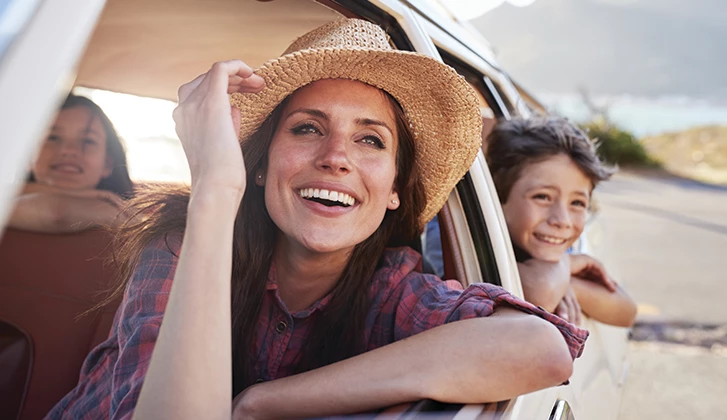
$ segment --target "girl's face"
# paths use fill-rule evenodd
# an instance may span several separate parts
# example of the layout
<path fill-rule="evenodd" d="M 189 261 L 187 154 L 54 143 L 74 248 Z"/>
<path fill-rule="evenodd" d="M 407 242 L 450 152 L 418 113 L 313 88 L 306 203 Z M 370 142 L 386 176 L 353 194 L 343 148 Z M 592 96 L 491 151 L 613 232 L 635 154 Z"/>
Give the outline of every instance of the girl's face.
<path fill-rule="evenodd" d="M 300 89 L 293 94 L 283 111 L 269 149 L 268 165 L 262 179 L 256 177 L 258 185 L 264 185 L 266 206 L 272 219 L 291 246 L 302 246 L 305 250 L 317 253 L 347 252 L 373 234 L 382 222 L 387 209 L 394 210 L 398 207 L 398 195 L 394 188 L 398 139 L 392 106 L 382 91 L 361 82 L 339 79 L 317 81 Z"/>
<path fill-rule="evenodd" d="M 581 234 L 586 220 L 591 190 L 591 181 L 567 155 L 559 154 L 542 161 L 525 166 L 519 179 L 515 182 L 503 207 L 505 217 L 513 242 L 529 253 L 532 257 L 540 260 L 556 262 Z"/>
<path fill-rule="evenodd" d="M 87 107 L 78 106 L 60 110 L 55 122 L 34 163 L 32 170 L 37 182 L 51 186 L 66 189 L 95 189 L 102 179 L 110 175 L 112 168 L 111 159 L 106 156 L 106 135 L 100 118 L 96 116 Z"/>

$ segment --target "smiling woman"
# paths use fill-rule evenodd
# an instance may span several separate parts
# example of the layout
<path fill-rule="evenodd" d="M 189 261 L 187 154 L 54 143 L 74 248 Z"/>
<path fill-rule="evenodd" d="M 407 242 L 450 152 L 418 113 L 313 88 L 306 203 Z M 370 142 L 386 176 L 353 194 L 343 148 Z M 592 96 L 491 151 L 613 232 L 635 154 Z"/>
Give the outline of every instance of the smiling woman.
<path fill-rule="evenodd" d="M 124 297 L 109 338 L 88 356 L 77 387 L 50 412 L 49 418 L 231 418 L 295 418 L 359 412 L 424 398 L 450 402 L 496 402 L 566 381 L 588 333 L 490 284 L 476 284 L 462 290 L 461 284 L 418 272 L 422 257 L 406 245 L 416 240 L 424 225 L 440 210 L 455 184 L 468 170 L 480 147 L 481 120 L 478 99 L 471 86 L 450 67 L 424 55 L 394 50 L 383 29 L 363 20 L 341 19 L 314 30 L 295 41 L 282 56 L 254 70 L 239 60 L 214 63 L 209 71 L 181 87 L 174 118 L 189 163 L 192 183 L 189 189 L 145 191 L 133 201 L 138 217 L 123 226 L 118 235 L 123 278 L 114 296 Z"/>

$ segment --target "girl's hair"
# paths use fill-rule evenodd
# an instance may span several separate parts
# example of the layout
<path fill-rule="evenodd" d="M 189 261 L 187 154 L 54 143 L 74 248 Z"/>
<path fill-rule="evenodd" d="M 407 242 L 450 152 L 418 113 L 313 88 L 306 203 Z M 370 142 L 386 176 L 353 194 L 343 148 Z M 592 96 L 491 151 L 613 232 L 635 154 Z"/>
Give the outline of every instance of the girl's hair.
<path fill-rule="evenodd" d="M 106 156 L 112 160 L 113 164 L 111 174 L 100 181 L 96 188 L 113 192 L 127 199 L 133 195 L 134 186 L 129 175 L 125 151 L 124 147 L 112 123 L 108 117 L 98 105 L 89 98 L 72 94 L 69 94 L 61 107 L 61 110 L 76 107 L 84 107 L 91 111 L 92 115 L 99 118 L 103 127 L 106 137 Z M 28 179 L 29 182 L 36 182 L 35 178 L 31 170 Z"/>
<path fill-rule="evenodd" d="M 517 117 L 510 120 L 500 120 L 487 138 L 486 159 L 501 203 L 506 203 L 511 189 L 520 177 L 523 170 L 526 166 L 545 160 L 555 155 L 566 154 L 591 181 L 593 190 L 600 181 L 607 180 L 616 170 L 604 165 L 596 154 L 596 145 L 583 130 L 565 118 L 548 116 L 527 118 Z"/>
<path fill-rule="evenodd" d="M 401 205 L 396 211 L 387 211 L 382 223 L 370 237 L 356 246 L 340 278 L 332 291 L 332 299 L 323 311 L 310 315 L 316 318 L 304 349 L 297 361 L 296 370 L 302 372 L 353 356 L 366 350 L 363 341 L 366 315 L 369 308 L 368 294 L 369 282 L 378 266 L 385 247 L 407 245 L 418 239 L 419 232 L 418 219 L 426 204 L 426 196 L 416 163 L 414 139 L 401 107 L 390 95 L 386 94 L 394 110 L 399 138 L 396 168 L 395 189 L 399 194 Z M 271 114 L 250 139 L 241 145 L 247 172 L 247 186 L 234 225 L 232 277 L 232 333 L 234 394 L 255 382 L 252 369 L 256 359 L 253 349 L 254 332 L 264 296 L 276 240 L 276 227 L 267 212 L 264 199 L 264 189 L 255 183 L 255 174 L 267 164 L 269 147 L 287 100 L 286 98 Z M 131 207 L 139 217 L 132 217 L 118 232 L 115 238 L 115 259 L 120 269 L 118 285 L 100 307 L 122 295 L 128 281 L 132 275 L 142 250 L 152 239 L 170 234 L 181 236 L 185 226 L 189 192 L 188 187 L 155 186 L 142 189 L 132 201 Z"/>

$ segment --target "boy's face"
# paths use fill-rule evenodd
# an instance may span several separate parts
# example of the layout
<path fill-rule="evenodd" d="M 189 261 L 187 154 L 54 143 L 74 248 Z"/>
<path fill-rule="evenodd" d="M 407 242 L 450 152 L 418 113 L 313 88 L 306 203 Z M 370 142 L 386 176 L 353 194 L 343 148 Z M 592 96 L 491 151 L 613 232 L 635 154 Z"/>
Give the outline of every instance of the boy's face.
<path fill-rule="evenodd" d="M 534 258 L 541 260 L 556 262 L 582 233 L 588 212 L 591 189 L 591 182 L 572 160 L 564 154 L 559 154 L 542 161 L 525 166 L 519 179 L 515 182 L 503 207 L 504 214 L 512 240 Z"/>

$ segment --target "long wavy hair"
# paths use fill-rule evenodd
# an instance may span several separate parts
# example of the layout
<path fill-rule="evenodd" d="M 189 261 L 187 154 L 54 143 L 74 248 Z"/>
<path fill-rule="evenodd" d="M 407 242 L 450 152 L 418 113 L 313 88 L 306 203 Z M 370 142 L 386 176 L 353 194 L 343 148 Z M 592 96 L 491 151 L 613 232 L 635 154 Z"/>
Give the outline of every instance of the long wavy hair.
<path fill-rule="evenodd" d="M 332 299 L 324 310 L 313 315 L 317 317 L 303 351 L 297 360 L 295 371 L 302 372 L 338 361 L 366 351 L 363 341 L 366 315 L 369 309 L 368 292 L 369 282 L 378 266 L 384 250 L 388 246 L 404 246 L 416 241 L 420 232 L 418 218 L 426 204 L 426 198 L 415 157 L 415 143 L 403 110 L 396 100 L 384 92 L 393 108 L 399 137 L 396 165 L 395 189 L 399 193 L 400 205 L 396 211 L 387 211 L 382 223 L 370 237 L 355 247 L 344 270 L 332 291 Z M 269 147 L 288 99 L 285 99 L 271 114 L 250 139 L 241 145 L 247 171 L 247 187 L 236 217 L 234 228 L 232 273 L 231 277 L 233 370 L 233 391 L 235 395 L 254 382 L 253 369 L 255 358 L 253 352 L 256 323 L 261 309 L 276 241 L 276 227 L 267 212 L 264 199 L 264 188 L 256 185 L 254 175 L 267 164 Z M 115 258 L 119 268 L 119 281 L 117 286 L 101 306 L 122 295 L 128 281 L 132 275 L 142 250 L 152 239 L 171 234 L 178 235 L 184 232 L 189 194 L 188 187 L 155 186 L 140 190 L 131 204 L 138 217 L 121 227 L 115 237 Z"/>
<path fill-rule="evenodd" d="M 111 191 L 124 198 L 128 198 L 132 196 L 134 192 L 134 185 L 130 178 L 124 146 L 112 122 L 104 112 L 100 106 L 87 97 L 75 95 L 71 93 L 67 97 L 61 107 L 61 110 L 77 107 L 83 107 L 89 110 L 94 117 L 98 117 L 103 127 L 106 138 L 106 156 L 110 158 L 112 162 L 112 170 L 109 176 L 102 178 L 96 188 L 98 189 Z M 36 182 L 35 177 L 31 170 L 28 176 L 27 182 Z"/>

